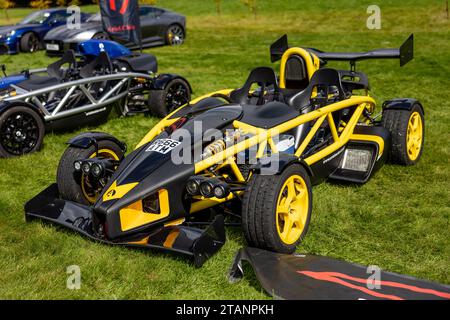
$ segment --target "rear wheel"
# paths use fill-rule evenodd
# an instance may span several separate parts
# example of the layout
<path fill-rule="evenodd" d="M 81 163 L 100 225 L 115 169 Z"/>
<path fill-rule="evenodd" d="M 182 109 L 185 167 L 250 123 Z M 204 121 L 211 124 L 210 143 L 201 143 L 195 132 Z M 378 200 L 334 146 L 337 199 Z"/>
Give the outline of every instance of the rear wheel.
<path fill-rule="evenodd" d="M 382 125 L 391 132 L 392 142 L 390 153 L 390 162 L 403 165 L 413 165 L 418 162 L 422 154 L 424 141 L 425 127 L 423 111 L 420 105 L 415 104 L 411 110 L 384 110 L 382 120 Z"/>
<path fill-rule="evenodd" d="M 300 165 L 294 164 L 285 169 L 280 175 L 271 175 L 271 176 L 255 174 L 251 177 L 243 198 L 242 219 L 243 231 L 249 245 L 268 250 L 284 253 L 293 253 L 300 242 L 307 232 L 310 220 L 312 208 L 312 193 L 310 180 L 308 175 L 304 168 Z"/>
<path fill-rule="evenodd" d="M 123 152 L 119 145 L 109 140 L 101 140 L 97 142 L 99 151 L 97 156 L 96 150 L 94 146 L 84 149 L 69 146 L 64 153 L 60 161 L 57 172 L 57 182 L 60 195 L 64 199 L 87 205 L 92 204 L 96 201 L 104 186 L 102 183 L 95 183 L 89 179 L 90 177 L 74 170 L 74 162 L 78 160 L 83 160 L 98 157 L 107 158 L 118 161 L 123 157 Z"/>
<path fill-rule="evenodd" d="M 39 50 L 41 45 L 39 39 L 35 34 L 30 32 L 31 33 L 27 33 L 21 38 L 20 43 L 20 50 L 23 52 L 31 52 L 31 53 Z"/>
<path fill-rule="evenodd" d="M 12 157 L 34 152 L 40 149 L 45 132 L 45 127 L 44 122 L 37 112 L 26 106 L 14 106 L 5 111 L 0 117 L 0 157 Z"/>
<path fill-rule="evenodd" d="M 191 97 L 191 91 L 189 86 L 187 82 L 182 79 L 172 79 L 166 86 L 163 90 L 154 90 L 150 91 L 149 96 L 149 108 L 156 116 L 160 117 L 164 117 L 176 109 L 189 102 Z"/>

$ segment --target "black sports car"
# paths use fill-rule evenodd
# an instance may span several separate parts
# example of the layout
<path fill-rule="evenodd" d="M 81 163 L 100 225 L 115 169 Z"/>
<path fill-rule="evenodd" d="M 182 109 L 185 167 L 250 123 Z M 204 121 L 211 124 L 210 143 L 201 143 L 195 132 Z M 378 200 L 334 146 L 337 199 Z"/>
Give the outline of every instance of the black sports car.
<path fill-rule="evenodd" d="M 171 11 L 151 6 L 141 6 L 140 11 L 142 42 L 142 46 L 146 47 L 162 45 L 179 45 L 183 43 L 186 35 L 186 17 Z M 69 29 L 65 25 L 54 29 L 47 33 L 44 39 L 47 54 L 52 55 L 61 55 L 69 49 L 77 50 L 78 44 L 84 41 L 92 39 L 105 39 L 109 40 L 110 36 L 105 32 L 102 25 L 100 12 L 89 18 L 85 23 L 82 23 L 80 29 Z M 132 49 L 136 49 L 140 46 L 130 43 L 125 43 L 126 46 Z"/>

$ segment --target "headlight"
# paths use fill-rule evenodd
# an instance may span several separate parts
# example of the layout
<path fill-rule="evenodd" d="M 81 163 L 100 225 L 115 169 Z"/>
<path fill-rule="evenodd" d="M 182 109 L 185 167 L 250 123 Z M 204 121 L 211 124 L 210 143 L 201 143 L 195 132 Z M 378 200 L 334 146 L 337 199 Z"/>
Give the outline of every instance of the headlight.
<path fill-rule="evenodd" d="M 186 186 L 186 190 L 191 196 L 195 196 L 200 194 L 200 185 L 206 178 L 202 176 L 194 176 L 187 181 Z"/>
<path fill-rule="evenodd" d="M 214 187 L 213 192 L 215 197 L 220 199 L 225 198 L 230 194 L 230 189 L 228 185 L 226 184 L 219 184 Z"/>
<path fill-rule="evenodd" d="M 85 31 L 78 34 L 73 38 L 78 41 L 86 40 L 90 40 L 95 34 L 95 32 L 91 31 Z"/>
<path fill-rule="evenodd" d="M 97 178 L 101 177 L 104 172 L 102 165 L 99 163 L 94 163 L 91 167 L 91 174 L 96 178 Z"/>
<path fill-rule="evenodd" d="M 200 193 L 205 197 L 211 197 L 213 192 L 214 187 L 213 183 L 209 180 L 205 180 L 207 181 L 202 182 L 200 186 Z"/>
<path fill-rule="evenodd" d="M 88 175 L 90 172 L 91 167 L 91 163 L 89 162 L 84 162 L 81 167 L 82 170 L 85 175 Z"/>
<path fill-rule="evenodd" d="M 12 36 L 17 32 L 14 30 L 9 32 L 1 34 L 0 35 L 0 39 L 8 38 L 8 37 Z"/>
<path fill-rule="evenodd" d="M 75 161 L 74 164 L 74 169 L 77 171 L 81 171 L 82 165 L 82 161 Z"/>

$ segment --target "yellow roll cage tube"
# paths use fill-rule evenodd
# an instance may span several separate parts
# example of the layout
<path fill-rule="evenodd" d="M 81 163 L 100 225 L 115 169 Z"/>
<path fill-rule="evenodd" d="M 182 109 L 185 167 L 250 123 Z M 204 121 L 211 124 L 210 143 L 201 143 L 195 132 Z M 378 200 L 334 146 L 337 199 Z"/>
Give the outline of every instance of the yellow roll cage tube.
<path fill-rule="evenodd" d="M 243 132 L 255 134 L 248 139 L 237 143 L 221 152 L 218 153 L 195 164 L 195 174 L 199 174 L 211 167 L 219 164 L 223 167 L 229 165 L 237 181 L 243 181 L 244 178 L 235 161 L 235 156 L 239 153 L 248 149 L 258 144 L 257 158 L 263 156 L 266 146 L 270 147 L 273 154 L 278 152 L 273 142 L 272 138 L 308 122 L 315 121 L 310 131 L 295 152 L 295 155 L 300 158 L 308 145 L 326 118 L 333 136 L 333 143 L 317 152 L 303 159 L 309 165 L 313 164 L 336 151 L 346 144 L 349 140 L 357 138 L 353 135 L 353 131 L 359 120 L 362 116 L 364 109 L 372 109 L 375 105 L 374 99 L 368 96 L 353 96 L 347 99 L 320 108 L 316 110 L 299 116 L 291 120 L 269 129 L 258 128 L 236 120 L 232 123 L 235 129 L 241 129 Z M 172 115 L 184 106 L 166 117 L 151 130 L 137 146 L 136 149 L 151 141 L 167 127 L 176 122 L 179 118 L 171 118 Z M 215 198 L 203 199 L 192 204 L 191 209 L 191 213 L 197 212 L 234 198 L 234 194 L 230 194 L 227 198 L 221 199 Z M 349 107 L 355 107 L 354 111 L 349 121 L 338 128 L 336 128 L 332 113 Z M 219 94 L 228 94 L 233 90 L 222 90 L 197 98 L 191 102 L 196 103 L 202 99 Z"/>
<path fill-rule="evenodd" d="M 218 153 L 195 164 L 195 174 L 203 173 L 207 169 L 217 165 L 221 168 L 229 166 L 237 181 L 245 181 L 244 177 L 236 163 L 235 156 L 239 153 L 257 145 L 256 157 L 261 158 L 268 147 L 273 154 L 278 152 L 272 137 L 274 137 L 295 128 L 303 124 L 315 121 L 310 131 L 295 152 L 295 156 L 302 158 L 309 166 L 333 153 L 342 147 L 350 140 L 372 140 L 371 135 L 361 139 L 361 135 L 353 135 L 353 130 L 362 116 L 364 109 L 371 111 L 375 108 L 375 100 L 368 96 L 353 96 L 347 99 L 319 108 L 314 111 L 304 114 L 270 129 L 255 127 L 237 120 L 233 122 L 233 127 L 245 133 L 254 134 L 250 138 L 237 143 L 223 151 Z M 293 54 L 304 58 L 309 80 L 320 67 L 319 57 L 302 48 L 294 47 L 283 53 L 280 66 L 280 88 L 286 88 L 285 70 L 287 61 Z M 333 139 L 333 143 L 313 154 L 303 159 L 302 155 L 306 148 L 325 120 L 327 120 Z M 184 105 L 171 113 L 154 127 L 148 133 L 139 143 L 136 148 L 143 146 L 152 140 L 166 128 L 180 118 L 172 116 L 187 105 Z M 193 213 L 233 199 L 235 195 L 231 194 L 225 199 L 199 197 L 199 201 L 192 203 L 190 212 Z M 351 107 L 356 107 L 348 123 L 341 123 L 337 129 L 331 113 Z M 233 89 L 225 89 L 206 94 L 191 101 L 190 104 L 194 104 L 207 97 L 222 96 L 229 96 Z M 380 155 L 383 149 L 380 148 Z"/>

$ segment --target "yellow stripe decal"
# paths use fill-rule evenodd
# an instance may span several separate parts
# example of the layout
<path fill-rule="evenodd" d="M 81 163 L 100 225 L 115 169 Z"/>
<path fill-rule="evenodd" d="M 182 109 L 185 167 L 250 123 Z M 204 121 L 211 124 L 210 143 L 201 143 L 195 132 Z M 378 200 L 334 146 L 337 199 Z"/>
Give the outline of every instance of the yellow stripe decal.
<path fill-rule="evenodd" d="M 134 183 L 131 183 L 118 186 L 116 181 L 113 182 L 113 183 L 105 193 L 104 192 L 103 198 L 103 202 L 110 201 L 112 200 L 121 198 L 130 191 L 138 185 L 138 182 Z"/>

